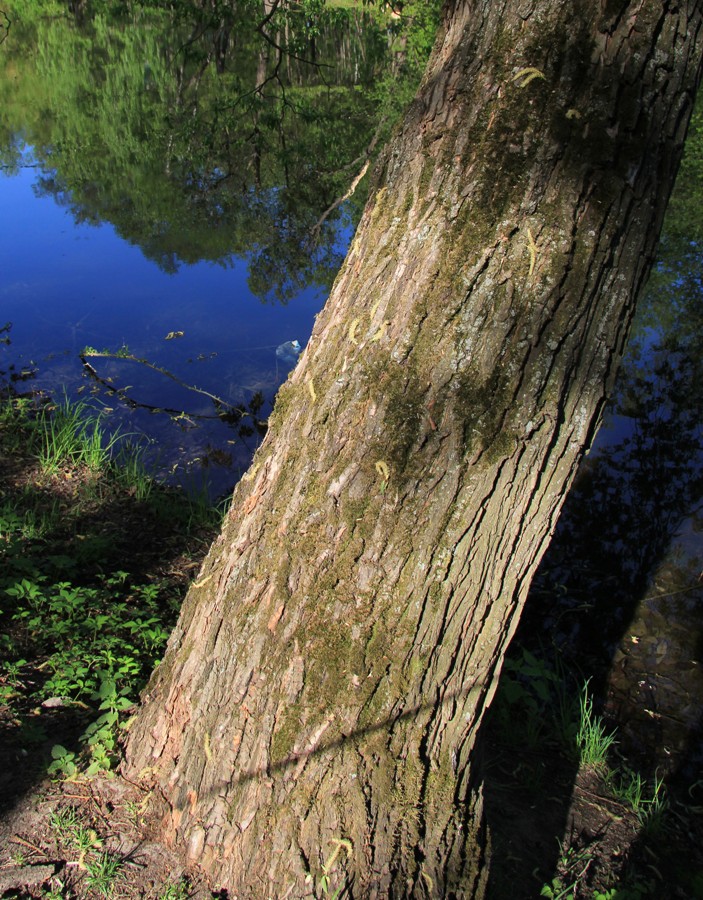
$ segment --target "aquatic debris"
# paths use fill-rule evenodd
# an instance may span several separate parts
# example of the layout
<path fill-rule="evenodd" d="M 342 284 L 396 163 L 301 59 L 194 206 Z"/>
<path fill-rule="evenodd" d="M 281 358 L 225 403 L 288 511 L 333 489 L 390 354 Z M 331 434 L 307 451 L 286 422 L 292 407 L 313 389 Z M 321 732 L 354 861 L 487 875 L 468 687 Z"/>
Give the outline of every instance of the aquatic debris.
<path fill-rule="evenodd" d="M 287 365 L 295 365 L 302 351 L 301 343 L 297 340 L 287 341 L 277 347 L 275 353 L 277 358 Z"/>

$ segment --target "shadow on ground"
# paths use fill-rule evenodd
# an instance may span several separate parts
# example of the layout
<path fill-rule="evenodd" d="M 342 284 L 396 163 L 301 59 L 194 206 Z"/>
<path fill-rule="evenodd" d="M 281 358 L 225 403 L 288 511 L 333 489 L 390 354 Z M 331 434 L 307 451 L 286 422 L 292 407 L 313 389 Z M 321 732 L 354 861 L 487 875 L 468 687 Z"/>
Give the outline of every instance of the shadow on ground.
<path fill-rule="evenodd" d="M 69 754 L 80 751 L 78 738 L 99 714 L 93 688 L 80 689 L 81 678 L 95 680 L 97 670 L 113 654 L 115 671 L 131 666 L 136 679 L 146 675 L 162 651 L 162 643 L 175 620 L 181 600 L 215 533 L 214 526 L 194 521 L 191 501 L 179 492 L 154 486 L 147 500 L 139 499 L 134 488 L 109 471 L 96 473 L 78 465 L 63 464 L 52 474 L 42 472 L 23 439 L 22 424 L 9 419 L 0 425 L 0 609 L 3 633 L 0 639 L 0 817 L 22 804 L 27 795 L 45 779 L 53 746 L 62 745 Z M 163 631 L 150 650 L 144 642 L 122 650 L 132 661 L 120 662 L 120 635 L 110 641 L 110 629 L 127 626 L 125 634 Z M 59 650 L 71 690 L 47 689 L 54 671 L 52 657 Z M 36 604 L 16 592 L 22 582 L 42 593 Z M 120 619 L 111 615 L 117 606 L 121 607 Z M 74 601 L 60 599 L 63 591 Z M 82 610 L 82 598 L 91 606 Z M 137 682 L 131 682 L 135 698 Z"/>

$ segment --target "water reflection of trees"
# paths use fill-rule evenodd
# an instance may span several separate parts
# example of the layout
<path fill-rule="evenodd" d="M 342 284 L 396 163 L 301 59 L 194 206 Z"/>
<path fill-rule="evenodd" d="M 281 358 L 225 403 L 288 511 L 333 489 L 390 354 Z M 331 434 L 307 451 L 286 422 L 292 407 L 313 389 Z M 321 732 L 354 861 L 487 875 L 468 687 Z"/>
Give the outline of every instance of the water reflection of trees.
<path fill-rule="evenodd" d="M 7 167 L 20 164 L 17 122 L 43 173 L 37 189 L 70 208 L 78 222 L 111 222 L 122 237 L 137 245 L 166 272 L 204 259 L 226 265 L 235 255 L 249 258 L 252 292 L 286 301 L 307 284 L 330 285 L 345 250 L 339 230 L 351 221 L 334 205 L 377 145 L 379 121 L 389 130 L 394 115 L 411 90 L 418 70 L 389 51 L 390 39 L 385 24 L 362 12 L 334 8 L 313 18 L 290 4 L 270 4 L 267 11 L 221 3 L 169 5 L 169 9 L 137 8 L 127 19 L 106 13 L 89 17 L 84 9 L 78 11 L 79 26 L 65 18 L 38 18 L 13 32 L 0 74 L 8 101 L 0 112 L 0 153 Z M 344 207 L 351 220 L 359 213 L 362 191 Z M 317 229 L 323 212 L 334 209 Z"/>
<path fill-rule="evenodd" d="M 702 436 L 697 374 L 698 360 L 667 342 L 649 348 L 646 361 L 632 362 L 627 369 L 616 412 L 608 427 L 619 436 L 594 453 L 581 470 L 534 589 L 545 596 L 563 596 L 543 624 L 556 629 L 555 638 L 578 644 L 581 656 L 593 656 L 598 669 L 606 665 L 623 630 L 685 519 L 697 516 L 703 494 L 701 471 Z M 589 609 L 590 615 L 567 615 Z"/>

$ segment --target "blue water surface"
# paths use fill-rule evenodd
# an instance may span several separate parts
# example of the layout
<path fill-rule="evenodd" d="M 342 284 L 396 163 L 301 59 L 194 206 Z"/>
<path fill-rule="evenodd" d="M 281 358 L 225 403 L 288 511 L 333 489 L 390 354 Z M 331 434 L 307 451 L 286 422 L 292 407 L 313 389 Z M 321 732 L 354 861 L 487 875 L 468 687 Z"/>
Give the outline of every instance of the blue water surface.
<path fill-rule="evenodd" d="M 107 428 L 138 434 L 149 447 L 146 457 L 155 474 L 197 488 L 205 478 L 216 495 L 229 490 L 246 468 L 261 435 L 241 435 L 240 429 L 219 419 L 212 400 L 143 365 L 124 359 L 88 358 L 98 375 L 124 391 L 136 408 L 89 375 L 79 356 L 85 347 L 115 351 L 124 346 L 134 356 L 168 370 L 180 380 L 222 398 L 227 404 L 247 406 L 259 392 L 264 399 L 258 418 L 265 419 L 278 388 L 294 365 L 274 352 L 283 342 L 297 340 L 304 348 L 326 294 L 318 287 L 305 288 L 286 305 L 259 300 L 247 287 L 247 260 L 233 257 L 226 266 L 205 262 L 182 266 L 170 275 L 144 256 L 139 248 L 122 239 L 110 224 L 77 224 L 70 209 L 37 192 L 38 169 L 34 168 L 28 151 L 18 175 L 0 175 L 0 202 L 3 238 L 0 244 L 0 325 L 11 322 L 10 345 L 0 347 L 0 370 L 33 370 L 36 374 L 27 386 L 60 399 L 64 392 L 72 399 L 84 398 L 103 411 Z M 143 405 L 182 411 L 182 416 L 146 410 Z"/>

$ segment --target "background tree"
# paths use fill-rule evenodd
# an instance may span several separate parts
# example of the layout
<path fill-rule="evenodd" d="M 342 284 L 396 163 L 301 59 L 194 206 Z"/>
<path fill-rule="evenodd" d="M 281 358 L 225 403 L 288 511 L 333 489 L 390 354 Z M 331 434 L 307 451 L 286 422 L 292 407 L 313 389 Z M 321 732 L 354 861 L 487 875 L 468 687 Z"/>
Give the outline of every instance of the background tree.
<path fill-rule="evenodd" d="M 530 582 L 613 380 L 637 296 L 649 271 L 701 70 L 701 4 L 583 0 L 576 2 L 450 2 L 419 95 L 387 148 L 356 238 L 300 364 L 279 396 L 268 437 L 234 495 L 231 511 L 195 583 L 129 736 L 126 773 L 153 781 L 163 812 L 162 832 L 239 897 L 302 896 L 345 880 L 350 896 L 481 896 L 487 869 L 476 736 Z"/>

